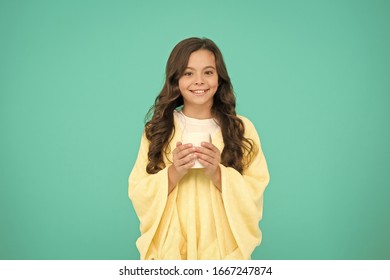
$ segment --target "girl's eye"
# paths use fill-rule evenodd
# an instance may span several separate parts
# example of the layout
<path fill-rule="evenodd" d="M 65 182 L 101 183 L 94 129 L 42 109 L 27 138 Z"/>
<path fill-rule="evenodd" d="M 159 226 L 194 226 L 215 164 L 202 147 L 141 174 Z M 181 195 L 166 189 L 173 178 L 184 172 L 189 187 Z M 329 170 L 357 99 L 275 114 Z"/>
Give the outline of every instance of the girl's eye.
<path fill-rule="evenodd" d="M 190 72 L 186 72 L 182 75 L 187 76 L 191 76 L 193 74 Z"/>
<path fill-rule="evenodd" d="M 213 73 L 213 71 L 209 70 L 210 71 L 206 71 L 205 74 L 208 75 L 212 75 Z"/>

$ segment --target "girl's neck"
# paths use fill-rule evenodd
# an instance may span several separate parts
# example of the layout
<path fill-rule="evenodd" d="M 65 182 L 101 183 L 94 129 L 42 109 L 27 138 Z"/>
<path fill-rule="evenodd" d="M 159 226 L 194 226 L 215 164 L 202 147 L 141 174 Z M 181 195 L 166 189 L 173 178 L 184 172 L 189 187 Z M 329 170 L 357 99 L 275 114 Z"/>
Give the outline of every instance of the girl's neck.
<path fill-rule="evenodd" d="M 200 108 L 188 107 L 184 106 L 182 110 L 182 113 L 186 116 L 191 118 L 200 119 L 209 119 L 213 118 L 210 108 Z"/>

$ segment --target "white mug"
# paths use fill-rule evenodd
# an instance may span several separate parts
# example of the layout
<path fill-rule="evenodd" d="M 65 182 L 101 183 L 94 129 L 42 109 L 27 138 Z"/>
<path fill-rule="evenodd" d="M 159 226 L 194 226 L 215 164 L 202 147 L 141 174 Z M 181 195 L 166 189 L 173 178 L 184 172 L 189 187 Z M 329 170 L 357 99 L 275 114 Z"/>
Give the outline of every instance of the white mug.
<path fill-rule="evenodd" d="M 189 143 L 193 144 L 194 147 L 201 147 L 201 143 L 203 142 L 207 142 L 209 143 L 211 142 L 211 138 L 209 133 L 199 132 L 190 132 L 188 133 L 183 133 L 182 138 L 182 143 L 185 144 Z M 204 166 L 197 160 L 195 160 L 195 164 L 191 167 L 194 168 L 204 168 Z"/>

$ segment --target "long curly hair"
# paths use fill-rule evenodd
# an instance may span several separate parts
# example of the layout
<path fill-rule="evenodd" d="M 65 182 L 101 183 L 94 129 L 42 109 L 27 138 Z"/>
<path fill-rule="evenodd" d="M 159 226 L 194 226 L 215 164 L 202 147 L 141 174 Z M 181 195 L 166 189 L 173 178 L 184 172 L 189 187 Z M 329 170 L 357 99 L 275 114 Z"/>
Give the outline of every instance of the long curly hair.
<path fill-rule="evenodd" d="M 212 115 L 220 126 L 224 143 L 224 148 L 221 154 L 221 162 L 224 166 L 233 168 L 242 173 L 244 169 L 250 162 L 257 150 L 253 140 L 244 137 L 245 128 L 242 120 L 237 116 L 235 108 L 236 102 L 232 86 L 221 51 L 212 40 L 205 38 L 200 38 L 192 37 L 179 42 L 172 51 L 168 59 L 166 66 L 166 76 L 164 85 L 160 93 L 156 98 L 154 104 L 149 110 L 145 118 L 145 134 L 150 143 L 149 147 L 148 156 L 149 161 L 146 168 L 147 173 L 154 174 L 163 169 L 165 165 L 162 154 L 170 152 L 167 148 L 168 144 L 172 139 L 175 132 L 173 111 L 177 108 L 183 105 L 183 100 L 178 83 L 184 72 L 188 64 L 189 58 L 192 53 L 201 49 L 209 50 L 214 54 L 215 58 L 219 84 L 218 88 L 213 98 L 213 104 L 211 110 Z"/>

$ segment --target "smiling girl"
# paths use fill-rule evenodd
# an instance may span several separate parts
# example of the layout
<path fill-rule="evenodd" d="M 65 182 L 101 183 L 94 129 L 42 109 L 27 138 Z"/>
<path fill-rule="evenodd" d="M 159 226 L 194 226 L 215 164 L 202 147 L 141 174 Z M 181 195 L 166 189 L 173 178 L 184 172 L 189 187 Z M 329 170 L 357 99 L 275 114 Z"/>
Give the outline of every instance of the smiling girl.
<path fill-rule="evenodd" d="M 262 236 L 258 224 L 262 217 L 263 201 L 263 193 L 269 181 L 269 174 L 256 129 L 248 119 L 235 113 L 236 104 L 232 85 L 221 52 L 214 42 L 208 39 L 188 38 L 178 43 L 170 54 L 166 67 L 166 78 L 164 86 L 148 114 L 152 118 L 146 123 L 137 159 L 129 178 L 129 195 L 140 222 L 141 235 L 137 241 L 137 246 L 141 259 L 250 259 L 253 250 L 260 244 Z M 183 142 L 184 136 L 193 132 L 207 134 L 209 141 L 205 141 L 199 146 Z M 195 168 L 196 162 L 200 164 L 200 168 Z"/>

